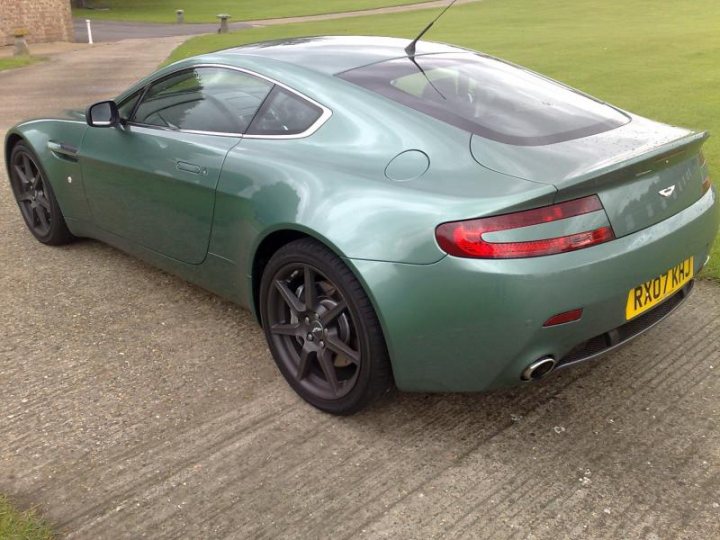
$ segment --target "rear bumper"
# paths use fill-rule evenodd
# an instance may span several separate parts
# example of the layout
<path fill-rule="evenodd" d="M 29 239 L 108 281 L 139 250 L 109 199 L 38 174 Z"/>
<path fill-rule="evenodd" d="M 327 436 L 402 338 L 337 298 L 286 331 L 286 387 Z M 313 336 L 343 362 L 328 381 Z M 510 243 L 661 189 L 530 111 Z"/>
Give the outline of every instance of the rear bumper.
<path fill-rule="evenodd" d="M 613 343 L 617 335 L 611 332 L 625 326 L 625 303 L 630 289 L 657 276 L 690 256 L 694 257 L 696 274 L 700 270 L 709 252 L 718 227 L 718 209 L 714 190 L 710 190 L 702 199 L 682 212 L 647 229 L 585 250 L 535 259 L 497 260 L 478 260 L 447 257 L 432 265 L 410 265 L 372 261 L 350 260 L 371 296 L 383 326 L 398 388 L 408 391 L 481 391 L 519 383 L 520 375 L 528 364 L 549 355 L 567 365 L 604 353 L 648 328 L 636 322 L 635 329 L 626 327 L 626 338 Z M 541 326 L 552 315 L 581 307 L 585 310 L 579 321 L 548 328 Z M 672 297 L 652 311 L 657 317 L 675 301 Z M 609 334 L 613 337 L 602 346 L 598 339 Z M 578 352 L 578 346 L 588 342 L 590 349 Z"/>
<path fill-rule="evenodd" d="M 592 360 L 617 349 L 655 326 L 676 310 L 688 298 L 694 287 L 694 281 L 690 281 L 688 284 L 661 303 L 643 314 L 617 327 L 579 343 L 563 357 L 558 360 L 557 369 L 571 366 L 585 361 Z"/>

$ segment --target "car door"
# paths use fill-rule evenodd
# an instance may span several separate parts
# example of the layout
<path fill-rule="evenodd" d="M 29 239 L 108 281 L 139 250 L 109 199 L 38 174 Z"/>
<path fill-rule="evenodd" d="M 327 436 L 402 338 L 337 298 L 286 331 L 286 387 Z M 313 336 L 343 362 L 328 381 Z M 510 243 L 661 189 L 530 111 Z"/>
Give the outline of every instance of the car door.
<path fill-rule="evenodd" d="M 220 67 L 196 67 L 176 72 L 153 83 L 142 92 L 120 105 L 120 112 L 127 117 L 122 126 L 108 129 L 97 128 L 88 130 L 80 150 L 80 159 L 89 204 L 95 224 L 102 229 L 150 249 L 186 263 L 199 264 L 205 259 L 209 242 L 217 184 L 226 155 L 241 139 L 243 133 L 272 87 L 272 83 L 235 69 Z"/>

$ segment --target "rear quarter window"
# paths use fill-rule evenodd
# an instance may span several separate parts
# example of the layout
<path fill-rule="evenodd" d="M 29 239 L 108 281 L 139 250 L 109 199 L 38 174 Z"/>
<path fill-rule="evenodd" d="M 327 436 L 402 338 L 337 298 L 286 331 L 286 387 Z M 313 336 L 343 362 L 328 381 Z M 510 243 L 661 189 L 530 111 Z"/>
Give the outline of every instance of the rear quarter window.
<path fill-rule="evenodd" d="M 323 113 L 321 108 L 301 97 L 279 86 L 275 86 L 255 116 L 246 133 L 247 135 L 266 136 L 284 136 L 299 135 L 307 131 L 319 120 Z"/>
<path fill-rule="evenodd" d="M 617 128 L 629 122 L 629 118 L 618 110 L 570 88 L 523 69 L 495 59 L 472 53 L 425 55 L 395 59 L 341 73 L 337 76 L 430 116 L 485 138 L 513 145 L 529 146 L 550 144 L 592 135 Z"/>

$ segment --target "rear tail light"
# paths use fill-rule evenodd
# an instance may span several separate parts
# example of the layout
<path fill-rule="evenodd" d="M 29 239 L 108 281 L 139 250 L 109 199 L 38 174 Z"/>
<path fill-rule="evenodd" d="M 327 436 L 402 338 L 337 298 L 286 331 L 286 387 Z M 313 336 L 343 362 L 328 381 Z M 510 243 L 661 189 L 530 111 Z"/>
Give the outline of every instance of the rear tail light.
<path fill-rule="evenodd" d="M 547 223 L 602 210 L 603 206 L 596 194 L 590 196 L 540 208 L 497 216 L 442 224 L 436 228 L 436 238 L 441 249 L 453 256 L 472 258 L 505 259 L 543 256 L 577 250 L 606 242 L 615 238 L 612 228 L 608 226 L 558 237 L 520 242 L 490 242 L 484 239 L 483 235 L 490 232 L 503 231 Z"/>

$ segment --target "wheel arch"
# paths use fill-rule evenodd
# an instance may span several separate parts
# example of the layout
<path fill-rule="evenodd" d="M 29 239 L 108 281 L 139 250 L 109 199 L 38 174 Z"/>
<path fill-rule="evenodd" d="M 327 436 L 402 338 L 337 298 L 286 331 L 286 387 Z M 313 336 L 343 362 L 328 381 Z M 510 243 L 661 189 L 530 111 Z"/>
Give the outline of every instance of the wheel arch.
<path fill-rule="evenodd" d="M 13 149 L 15 145 L 19 142 L 23 141 L 27 143 L 27 140 L 23 136 L 16 132 L 12 131 L 6 136 L 5 142 L 4 153 L 7 174 L 10 175 L 10 156 Z"/>
<path fill-rule="evenodd" d="M 250 284 L 251 288 L 250 301 L 253 312 L 258 322 L 262 325 L 259 299 L 262 276 L 265 268 L 275 252 L 290 242 L 304 238 L 314 238 L 305 232 L 295 229 L 280 229 L 267 234 L 258 244 L 253 254 L 250 272 Z"/>
<path fill-rule="evenodd" d="M 342 252 L 338 247 L 325 238 L 309 230 L 286 226 L 269 232 L 259 241 L 253 253 L 250 271 L 250 287 L 249 304 L 258 322 L 262 325 L 259 302 L 260 286 L 264 269 L 275 252 L 292 241 L 308 238 L 318 242 L 342 260 L 360 283 L 368 297 L 379 320 L 384 336 L 385 334 L 384 319 L 378 310 L 378 306 L 372 291 L 368 290 L 368 284 L 356 267 Z"/>
<path fill-rule="evenodd" d="M 311 239 L 321 244 L 342 260 L 346 261 L 347 257 L 341 252 L 339 248 L 327 239 L 308 229 L 285 225 L 267 232 L 257 243 L 252 255 L 250 270 L 250 304 L 258 322 L 262 323 L 260 315 L 259 302 L 260 285 L 264 269 L 274 253 L 284 246 L 296 240 L 307 238 Z M 357 277 L 355 270 L 350 268 Z"/>

